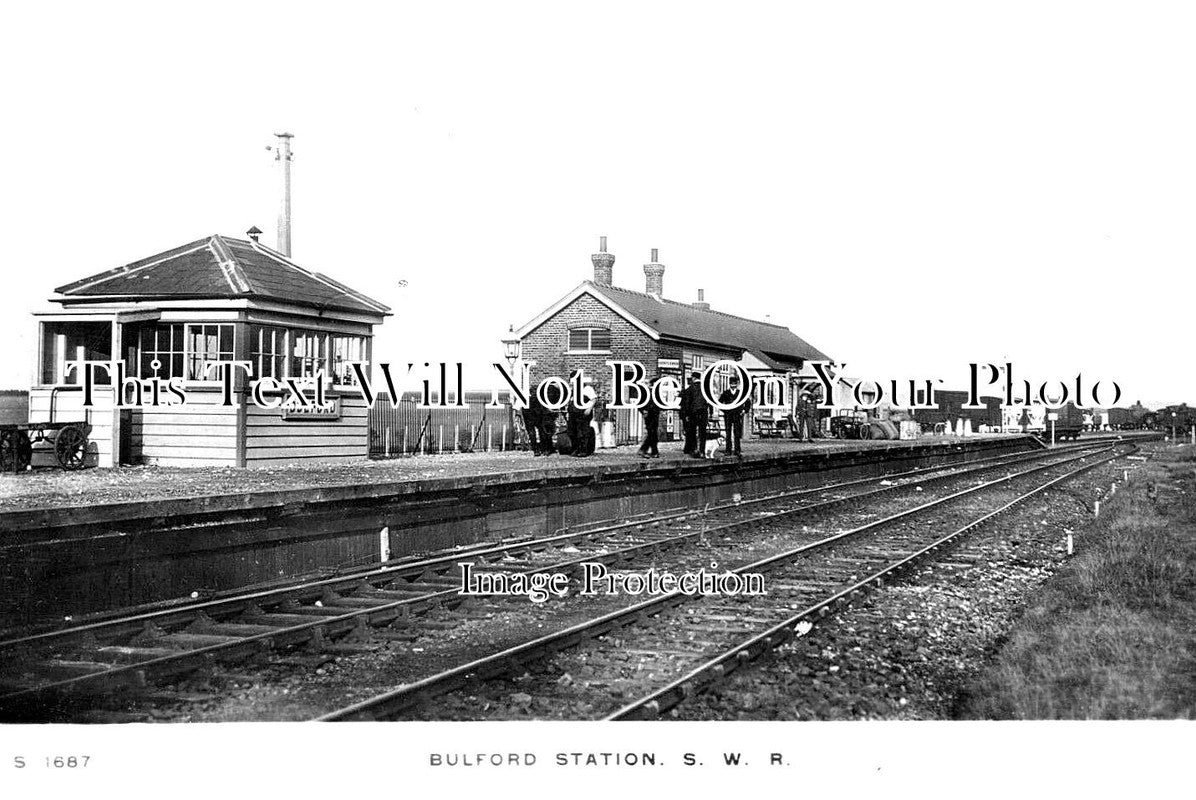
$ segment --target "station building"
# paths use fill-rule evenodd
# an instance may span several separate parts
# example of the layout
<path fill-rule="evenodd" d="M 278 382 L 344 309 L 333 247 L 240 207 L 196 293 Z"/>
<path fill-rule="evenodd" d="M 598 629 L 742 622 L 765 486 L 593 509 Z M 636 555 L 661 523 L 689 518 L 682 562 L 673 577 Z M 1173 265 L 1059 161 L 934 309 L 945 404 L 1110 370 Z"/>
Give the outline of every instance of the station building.
<path fill-rule="evenodd" d="M 720 359 L 738 362 L 752 376 L 777 376 L 785 382 L 791 406 L 804 386 L 817 382 L 806 362 L 829 357 L 785 327 L 713 310 L 700 291 L 697 302 L 684 303 L 664 298 L 663 287 L 664 266 L 653 249 L 650 263 L 644 264 L 645 284 L 643 292 L 613 286 L 614 255 L 606 251 L 606 237 L 601 238 L 600 252 L 592 255 L 593 274 L 516 331 L 524 362 L 535 361 L 531 374 L 533 382 L 551 375 L 566 377 L 579 368 L 592 378 L 600 396 L 610 397 L 608 360 L 630 360 L 644 364 L 649 380 L 657 374 L 673 376 L 684 385 L 690 373 L 701 372 Z M 715 383 L 720 390 L 727 385 L 733 368 L 723 367 Z M 675 433 L 676 421 L 671 414 L 665 416 L 662 433 Z M 639 414 L 629 416 L 633 429 L 638 422 Z"/>
<path fill-rule="evenodd" d="M 57 288 L 51 302 L 57 309 L 35 315 L 38 331 L 34 383 L 29 394 L 29 422 L 84 421 L 90 424 L 89 465 L 148 464 L 179 466 L 251 466 L 350 461 L 368 457 L 368 409 L 357 391 L 342 391 L 352 379 L 351 361 L 370 361 L 373 330 L 391 311 L 384 305 L 320 273 L 303 268 L 284 255 L 257 242 L 254 229 L 249 241 L 214 235 Z M 68 365 L 81 360 L 123 361 L 129 379 L 180 379 L 186 391 L 186 404 L 116 408 L 113 381 L 101 374 L 91 408 L 84 407 L 80 375 Z M 318 370 L 325 372 L 328 403 L 316 410 L 259 407 L 248 399 L 248 381 L 262 377 L 310 377 Z M 236 371 L 237 407 L 224 406 L 219 369 L 207 366 L 237 359 L 253 363 L 251 379 Z"/>

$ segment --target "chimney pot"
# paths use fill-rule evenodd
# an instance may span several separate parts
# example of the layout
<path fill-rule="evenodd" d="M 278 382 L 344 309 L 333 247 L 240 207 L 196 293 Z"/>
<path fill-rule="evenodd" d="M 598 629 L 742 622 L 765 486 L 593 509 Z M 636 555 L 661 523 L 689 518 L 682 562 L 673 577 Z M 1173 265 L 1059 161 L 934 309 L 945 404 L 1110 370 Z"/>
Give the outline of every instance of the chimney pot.
<path fill-rule="evenodd" d="M 665 269 L 664 265 L 658 263 L 658 248 L 651 248 L 651 259 L 650 263 L 644 265 L 645 279 L 645 289 L 646 293 L 659 297 L 663 297 L 663 276 Z"/>
<path fill-rule="evenodd" d="M 696 308 L 704 310 L 710 310 L 710 304 L 704 301 L 704 289 L 699 288 L 698 291 L 698 300 L 692 305 Z"/>
<path fill-rule="evenodd" d="M 614 255 L 607 252 L 607 236 L 601 236 L 599 252 L 591 256 L 594 271 L 593 282 L 598 285 L 609 286 L 613 285 L 613 265 L 616 259 Z"/>

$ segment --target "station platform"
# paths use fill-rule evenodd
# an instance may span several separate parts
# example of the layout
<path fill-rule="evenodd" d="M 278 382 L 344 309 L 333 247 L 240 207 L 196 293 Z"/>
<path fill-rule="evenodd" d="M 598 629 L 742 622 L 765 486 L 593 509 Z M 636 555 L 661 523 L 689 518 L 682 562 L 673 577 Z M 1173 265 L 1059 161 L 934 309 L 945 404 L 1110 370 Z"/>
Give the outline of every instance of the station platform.
<path fill-rule="evenodd" d="M 487 484 L 630 469 L 645 472 L 673 468 L 678 464 L 712 467 L 728 459 L 721 451 L 711 460 L 692 459 L 683 453 L 681 442 L 661 442 L 659 459 L 641 459 L 636 445 L 600 450 L 585 458 L 557 455 L 539 458 L 524 450 L 410 456 L 363 461 L 352 464 L 257 468 L 137 466 L 69 472 L 56 469 L 41 469 L 17 475 L 0 473 L 0 520 L 15 511 L 43 511 L 63 517 L 96 518 L 126 503 L 142 505 L 156 500 L 218 498 L 220 508 L 248 507 L 284 499 L 291 493 L 308 500 L 313 490 L 331 499 L 341 489 L 374 486 L 378 492 L 408 493 L 402 485 L 410 483 L 410 489 L 433 488 L 426 482 L 482 482 Z M 901 449 L 916 445 L 939 445 L 1025 437 L 1012 434 L 979 434 L 967 437 L 925 436 L 913 441 L 820 439 L 803 443 L 792 439 L 752 438 L 741 443 L 744 463 L 790 455 Z"/>
<path fill-rule="evenodd" d="M 11 620 L 38 620 L 117 607 L 209 596 L 235 589 L 377 565 L 389 560 L 506 539 L 550 535 L 559 531 L 673 509 L 698 508 L 747 496 L 969 461 L 1041 448 L 1041 441 L 1024 435 L 979 435 L 967 437 L 925 437 L 911 441 L 843 441 L 745 440 L 742 458 L 691 459 L 680 452 L 680 443 L 664 443 L 660 459 L 641 459 L 635 446 L 600 451 L 589 458 L 536 457 L 525 451 L 412 457 L 339 466 L 247 469 L 138 467 L 65 473 L 59 470 L 0 476 L 0 614 Z"/>

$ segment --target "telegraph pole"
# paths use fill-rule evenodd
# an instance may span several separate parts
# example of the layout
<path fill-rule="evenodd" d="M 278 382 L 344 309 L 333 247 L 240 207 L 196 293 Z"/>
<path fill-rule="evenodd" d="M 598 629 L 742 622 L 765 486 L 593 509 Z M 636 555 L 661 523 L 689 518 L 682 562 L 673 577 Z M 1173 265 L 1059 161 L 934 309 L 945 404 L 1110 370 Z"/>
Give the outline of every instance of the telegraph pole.
<path fill-rule="evenodd" d="M 282 198 L 278 219 L 277 250 L 287 257 L 291 257 L 291 164 L 293 157 L 290 147 L 290 141 L 294 135 L 286 132 L 274 134 L 279 140 L 275 151 L 275 160 L 281 162 L 282 171 Z"/>

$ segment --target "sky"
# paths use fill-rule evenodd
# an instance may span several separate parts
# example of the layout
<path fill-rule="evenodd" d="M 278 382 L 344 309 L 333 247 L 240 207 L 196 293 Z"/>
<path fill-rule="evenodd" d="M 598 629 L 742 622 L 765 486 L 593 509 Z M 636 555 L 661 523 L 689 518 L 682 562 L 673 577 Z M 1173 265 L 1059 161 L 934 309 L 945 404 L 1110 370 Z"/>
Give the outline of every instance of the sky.
<path fill-rule="evenodd" d="M 693 302 L 700 287 L 715 309 L 784 324 L 863 379 L 941 378 L 946 388 L 965 388 L 969 362 L 1012 362 L 1018 379 L 1117 381 L 1127 403 L 1196 403 L 1191 373 L 1196 207 L 1196 10 L 1182 4 L 706 3 L 107 4 L 23 4 L 6 9 L 0 136 L 0 222 L 7 230 L 0 333 L 11 346 L 0 357 L 0 388 L 28 387 L 35 349 L 33 317 L 57 286 L 217 232 L 239 237 L 256 224 L 272 246 L 280 194 L 273 133 L 293 132 L 293 258 L 393 307 L 374 344 L 377 361 L 465 361 L 468 386 L 488 387 L 503 332 L 532 318 L 592 273 L 590 255 L 607 235 L 617 285 L 642 290 L 650 248 L 659 248 L 666 298 Z"/>

